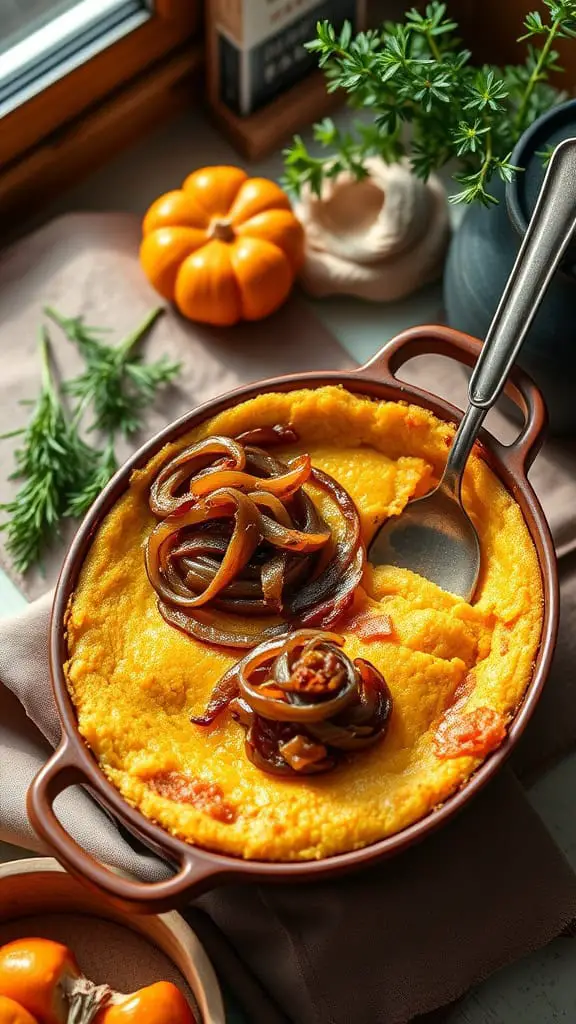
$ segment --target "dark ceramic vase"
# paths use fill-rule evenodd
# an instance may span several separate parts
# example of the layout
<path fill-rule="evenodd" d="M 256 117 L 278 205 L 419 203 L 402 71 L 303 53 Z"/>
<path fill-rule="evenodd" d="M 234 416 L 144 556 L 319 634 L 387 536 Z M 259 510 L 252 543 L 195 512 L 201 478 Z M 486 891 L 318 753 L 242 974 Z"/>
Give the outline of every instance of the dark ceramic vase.
<path fill-rule="evenodd" d="M 524 169 L 509 185 L 495 185 L 494 192 L 500 201 L 498 206 L 487 208 L 476 205 L 468 210 L 452 241 L 445 271 L 444 298 L 449 325 L 479 338 L 485 336 L 512 266 L 544 176 L 544 168 L 539 152 L 563 139 L 576 136 L 576 99 L 554 109 L 532 125 L 519 142 L 511 161 Z M 576 244 L 572 242 L 561 269 L 555 276 L 525 341 L 518 361 L 541 388 L 548 406 L 551 430 L 557 434 L 576 433 Z"/>

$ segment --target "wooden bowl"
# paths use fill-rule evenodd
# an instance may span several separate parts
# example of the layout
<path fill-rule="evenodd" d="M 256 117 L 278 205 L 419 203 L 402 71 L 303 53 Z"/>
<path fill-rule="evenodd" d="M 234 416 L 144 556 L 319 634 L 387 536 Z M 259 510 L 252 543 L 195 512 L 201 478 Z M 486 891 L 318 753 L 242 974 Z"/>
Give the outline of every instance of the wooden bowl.
<path fill-rule="evenodd" d="M 0 864 L 0 945 L 19 937 L 30 935 L 55 939 L 69 945 L 87 976 L 100 983 L 108 982 L 118 990 L 127 992 L 159 980 L 173 981 L 187 997 L 201 1024 L 225 1024 L 225 1012 L 217 979 L 207 956 L 194 933 L 177 912 L 147 916 L 127 915 L 70 875 L 52 858 L 37 857 Z"/>

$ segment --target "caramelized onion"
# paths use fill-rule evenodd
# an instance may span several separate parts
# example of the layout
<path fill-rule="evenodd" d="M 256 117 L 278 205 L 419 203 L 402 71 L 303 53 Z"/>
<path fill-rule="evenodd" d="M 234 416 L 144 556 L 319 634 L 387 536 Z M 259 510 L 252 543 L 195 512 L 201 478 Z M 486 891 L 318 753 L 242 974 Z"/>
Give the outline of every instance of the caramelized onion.
<path fill-rule="evenodd" d="M 347 526 L 345 538 L 336 544 L 333 557 L 320 575 L 299 591 L 291 606 L 291 613 L 304 625 L 315 625 L 326 629 L 341 616 L 353 599 L 354 593 L 362 578 L 365 556 L 360 540 L 360 523 L 357 509 L 347 491 L 329 475 L 318 469 L 313 469 L 311 474 L 316 485 L 326 492 L 339 508 Z"/>
<path fill-rule="evenodd" d="M 267 516 L 262 516 L 260 522 L 263 540 L 273 545 L 288 551 L 307 553 L 319 550 L 327 544 L 331 537 L 331 532 L 328 528 L 319 533 L 312 534 L 297 530 L 288 528 Z"/>
<path fill-rule="evenodd" d="M 267 608 L 277 614 L 281 614 L 282 608 L 282 594 L 286 577 L 288 561 L 286 552 L 282 552 L 273 556 L 262 566 L 261 575 L 261 584 L 264 603 Z"/>
<path fill-rule="evenodd" d="M 306 737 L 294 734 L 290 726 L 282 723 L 269 721 L 256 715 L 247 730 L 245 741 L 245 747 L 247 755 L 254 765 L 267 773 L 293 777 L 297 773 L 303 775 L 318 774 L 329 770 L 335 766 L 336 760 L 328 755 L 326 748 L 314 744 L 320 755 L 319 759 L 302 758 L 298 759 L 293 756 L 287 759 L 284 752 L 296 738 L 311 745 L 312 741 Z"/>
<path fill-rule="evenodd" d="M 283 774 L 309 774 L 327 771 L 345 754 L 366 748 L 384 738 L 392 708 L 391 696 L 384 679 L 374 666 L 362 659 L 351 660 L 342 652 L 343 638 L 335 634 L 300 629 L 290 636 L 262 644 L 225 673 L 215 688 L 205 712 L 191 721 L 198 726 L 210 725 L 227 706 L 246 729 L 246 752 L 252 762 L 266 771 Z"/>
<path fill-rule="evenodd" d="M 234 488 L 245 493 L 249 493 L 257 489 L 270 493 L 281 499 L 287 499 L 306 482 L 310 475 L 311 465 L 310 455 L 304 455 L 296 457 L 286 471 L 276 476 L 268 478 L 263 478 L 248 472 L 234 470 L 215 466 L 213 470 L 205 470 L 199 473 L 195 479 L 191 481 L 189 491 L 190 495 L 201 497 L 220 487 Z"/>
<path fill-rule="evenodd" d="M 330 476 L 311 466 L 310 455 L 299 455 L 287 464 L 252 442 L 279 444 L 298 439 L 292 427 L 257 427 L 235 438 L 212 436 L 184 449 L 160 470 L 150 490 L 150 508 L 161 520 L 146 540 L 146 571 L 159 599 L 158 609 L 166 621 L 197 639 L 222 646 L 249 648 L 307 625 L 327 628 L 345 612 L 361 579 L 365 561 L 357 510 L 347 491 Z M 345 526 L 336 542 L 311 497 L 302 488 L 308 482 L 323 491 L 340 515 Z M 258 618 L 258 628 L 250 631 L 240 618 Z"/>
<path fill-rule="evenodd" d="M 226 457 L 220 464 L 240 471 L 245 465 L 245 454 L 243 446 L 232 438 L 213 436 L 189 446 L 175 456 L 160 471 L 152 485 L 150 493 L 150 508 L 155 515 L 162 516 L 171 514 L 189 501 L 186 495 L 178 497 L 177 492 L 191 475 L 202 469 L 202 463 L 218 455 Z"/>
<path fill-rule="evenodd" d="M 222 711 L 237 697 L 238 693 L 237 665 L 235 663 L 220 679 L 213 691 L 208 704 L 203 714 L 199 716 L 192 716 L 191 721 L 193 724 L 205 726 L 211 725 Z"/>
<path fill-rule="evenodd" d="M 149 578 L 160 597 L 179 607 L 190 608 L 205 604 L 213 598 L 233 580 L 249 560 L 260 540 L 259 521 L 252 502 L 242 494 L 230 488 L 222 488 L 209 495 L 203 503 L 194 506 L 183 513 L 175 513 L 159 524 L 150 536 L 146 551 L 146 565 Z M 172 554 L 185 527 L 231 516 L 235 519 L 232 535 L 221 561 L 204 589 L 199 593 L 189 588 L 188 576 L 183 578 L 177 570 Z"/>
<path fill-rule="evenodd" d="M 265 625 L 256 632 L 250 632 L 240 623 L 231 622 L 232 616 L 224 616 L 212 611 L 208 613 L 194 612 L 184 612 L 180 609 L 174 608 L 165 602 L 159 601 L 158 608 L 165 621 L 192 637 L 203 642 L 217 646 L 236 648 L 252 648 L 261 642 L 277 638 L 288 633 L 291 628 L 289 623 L 283 622 Z"/>
<path fill-rule="evenodd" d="M 391 712 L 391 698 L 388 688 L 381 685 L 382 677 L 372 665 L 363 659 L 357 658 L 354 664 L 360 674 L 361 682 L 358 688 L 358 700 L 345 716 L 333 720 L 316 723 L 309 727 L 309 731 L 313 737 L 324 744 L 346 751 L 358 750 L 371 745 L 380 739 Z"/>
<path fill-rule="evenodd" d="M 292 520 L 285 506 L 279 498 L 268 492 L 260 490 L 256 490 L 251 492 L 250 496 L 259 509 L 267 510 L 267 514 L 271 513 L 278 523 L 289 529 L 292 527 Z"/>
<path fill-rule="evenodd" d="M 356 674 L 353 664 L 346 658 L 344 663 L 345 675 L 343 683 L 334 697 L 320 701 L 312 701 L 292 692 L 287 688 L 291 670 L 288 656 L 293 647 L 289 647 L 276 664 L 272 678 L 285 692 L 284 696 L 276 698 L 265 693 L 258 684 L 251 685 L 250 677 L 262 662 L 269 659 L 268 652 L 253 653 L 241 661 L 237 671 L 240 694 L 253 710 L 265 718 L 298 724 L 321 721 L 334 716 L 345 709 L 356 693 Z M 318 633 L 303 646 L 302 656 L 308 652 L 310 643 L 322 655 L 338 650 L 337 644 L 343 644 L 342 637 L 335 638 L 331 644 L 318 640 Z M 298 639 L 301 643 L 301 633 L 297 633 Z"/>
<path fill-rule="evenodd" d="M 236 440 L 244 444 L 248 444 L 258 446 L 267 446 L 278 444 L 289 444 L 298 441 L 298 434 L 292 426 L 288 425 L 277 424 L 277 425 L 254 428 L 246 431 L 236 436 Z"/>
<path fill-rule="evenodd" d="M 389 640 L 394 637 L 394 628 L 390 616 L 386 613 L 368 609 L 349 618 L 340 626 L 348 632 L 352 632 L 368 643 L 381 640 Z"/>

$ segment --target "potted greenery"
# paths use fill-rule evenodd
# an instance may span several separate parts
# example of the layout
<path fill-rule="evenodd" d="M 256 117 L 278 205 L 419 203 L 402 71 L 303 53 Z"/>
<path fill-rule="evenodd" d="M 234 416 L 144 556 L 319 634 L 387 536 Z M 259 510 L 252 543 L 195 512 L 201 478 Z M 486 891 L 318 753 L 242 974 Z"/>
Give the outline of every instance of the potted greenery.
<path fill-rule="evenodd" d="M 364 119 L 352 131 L 342 133 L 329 119 L 314 127 L 314 136 L 321 149 L 313 154 L 298 136 L 285 154 L 285 185 L 294 193 L 321 196 L 326 184 L 343 173 L 361 181 L 369 172 L 370 160 L 376 158 L 389 164 L 402 160 L 416 178 L 427 181 L 434 172 L 448 164 L 455 184 L 448 201 L 470 207 L 451 244 L 445 276 L 445 304 L 450 324 L 480 337 L 485 333 L 515 255 L 535 198 L 548 154 L 558 141 L 576 134 L 576 100 L 564 103 L 565 97 L 549 78 L 560 71 L 555 44 L 560 39 L 576 40 L 576 0 L 544 0 L 545 12 L 527 13 L 520 38 L 526 43 L 525 63 L 502 68 L 473 65 L 470 52 L 462 48 L 457 37 L 458 27 L 444 3 L 430 2 L 423 11 L 409 10 L 403 22 L 390 24 L 353 36 L 348 24 L 338 34 L 327 21 L 317 25 L 317 38 L 307 46 L 317 53 L 331 89 L 345 89 L 350 107 L 364 111 Z M 576 346 L 572 341 L 576 285 L 573 269 L 576 259 L 571 257 L 558 275 L 526 341 L 521 359 L 546 392 L 556 426 L 562 430 L 576 425 L 576 409 L 570 395 L 576 367 Z"/>

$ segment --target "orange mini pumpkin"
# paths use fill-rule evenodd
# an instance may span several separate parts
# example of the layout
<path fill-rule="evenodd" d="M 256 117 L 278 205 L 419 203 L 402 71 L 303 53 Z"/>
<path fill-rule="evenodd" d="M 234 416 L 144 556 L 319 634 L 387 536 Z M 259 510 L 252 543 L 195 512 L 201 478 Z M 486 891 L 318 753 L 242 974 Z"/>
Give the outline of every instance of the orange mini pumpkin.
<path fill-rule="evenodd" d="M 144 219 L 140 258 L 143 269 L 154 288 L 165 298 L 175 302 L 180 311 L 190 319 L 217 325 L 232 325 L 241 320 L 258 320 L 270 314 L 286 300 L 304 257 L 304 238 L 302 226 L 293 213 L 287 196 L 277 184 L 264 178 L 249 178 L 243 170 L 229 166 L 215 166 L 196 171 L 185 180 L 181 189 L 168 192 L 153 202 Z"/>

